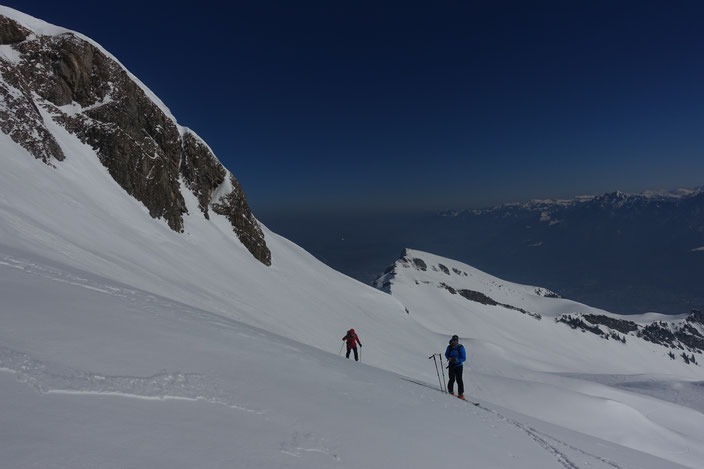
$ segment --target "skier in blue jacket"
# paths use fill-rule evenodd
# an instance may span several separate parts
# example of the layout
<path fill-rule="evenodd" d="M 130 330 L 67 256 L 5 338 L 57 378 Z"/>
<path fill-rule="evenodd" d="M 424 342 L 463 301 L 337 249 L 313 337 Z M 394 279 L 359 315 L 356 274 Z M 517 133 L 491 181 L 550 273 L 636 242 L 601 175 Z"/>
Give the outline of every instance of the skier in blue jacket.
<path fill-rule="evenodd" d="M 453 390 L 455 381 L 457 381 L 458 387 L 458 397 L 464 400 L 464 387 L 462 375 L 463 371 L 463 364 L 466 359 L 466 352 L 464 346 L 459 343 L 459 338 L 457 335 L 453 335 L 446 350 L 445 355 L 449 363 L 448 368 L 449 373 L 448 392 L 454 396 Z"/>

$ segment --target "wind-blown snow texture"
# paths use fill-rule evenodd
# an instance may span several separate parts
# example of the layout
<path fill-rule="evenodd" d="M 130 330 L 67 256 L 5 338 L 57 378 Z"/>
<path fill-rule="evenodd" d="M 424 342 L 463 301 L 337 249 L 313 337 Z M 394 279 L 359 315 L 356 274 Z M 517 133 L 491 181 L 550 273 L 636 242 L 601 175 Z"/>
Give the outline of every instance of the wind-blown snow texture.
<path fill-rule="evenodd" d="M 205 219 L 196 193 L 182 189 L 186 209 L 182 232 L 174 231 L 118 185 L 93 149 L 42 111 L 42 120 L 66 158 L 53 168 L 0 132 L 0 386 L 0 457 L 6 467 L 185 467 L 327 467 L 432 467 L 456 460 L 477 467 L 570 468 L 700 467 L 704 452 L 704 417 L 695 393 L 704 377 L 701 367 L 668 358 L 659 346 L 635 339 L 626 345 L 575 330 L 549 319 L 565 312 L 596 312 L 587 306 L 548 297 L 545 290 L 496 282 L 482 293 L 517 309 L 480 304 L 429 283 L 439 279 L 456 289 L 481 290 L 468 276 L 454 285 L 438 264 L 489 279 L 464 264 L 408 250 L 430 270 L 403 269 L 390 284 L 391 295 L 361 284 L 327 267 L 300 248 L 262 227 L 271 255 L 271 267 L 257 260 L 233 233 L 229 219 L 215 212 Z M 460 333 L 470 353 L 465 377 L 469 395 L 481 402 L 478 408 L 439 393 L 430 354 L 443 350 L 451 333 Z M 337 356 L 345 330 L 355 327 L 364 345 L 361 364 Z M 27 29 L 43 23 L 21 16 Z M 667 392 L 667 385 L 688 390 L 677 395 Z"/>

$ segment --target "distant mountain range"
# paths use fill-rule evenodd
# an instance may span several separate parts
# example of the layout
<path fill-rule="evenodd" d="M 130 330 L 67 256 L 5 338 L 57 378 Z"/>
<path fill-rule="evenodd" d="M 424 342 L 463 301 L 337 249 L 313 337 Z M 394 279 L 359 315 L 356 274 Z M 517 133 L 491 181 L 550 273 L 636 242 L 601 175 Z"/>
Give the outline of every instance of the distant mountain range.
<path fill-rule="evenodd" d="M 695 250 L 704 244 L 704 191 L 699 189 L 631 194 L 615 192 L 593 197 L 581 197 L 565 201 L 533 201 L 525 204 L 507 205 L 477 212 L 446 213 L 441 215 L 449 219 L 448 224 L 467 233 L 465 240 L 478 251 L 464 251 L 464 256 L 476 257 L 479 264 L 505 276 L 548 286 L 562 295 L 618 312 L 627 313 L 654 311 L 672 313 L 683 313 L 704 304 L 704 259 Z"/>
<path fill-rule="evenodd" d="M 523 283 L 544 285 L 563 296 L 619 313 L 629 314 L 653 311 L 671 314 L 681 314 L 704 306 L 704 214 L 704 187 L 671 191 L 650 191 L 638 194 L 614 192 L 596 196 L 582 196 L 565 200 L 535 200 L 524 203 L 507 204 L 481 210 L 450 211 L 417 215 L 336 215 L 324 217 L 264 217 L 267 224 L 298 243 L 334 268 L 369 284 L 396 255 L 400 246 L 408 246 L 463 261 L 500 277 Z"/>
<path fill-rule="evenodd" d="M 545 217 L 541 217 L 541 221 L 550 221 L 546 216 L 551 212 L 568 208 L 580 207 L 590 203 L 594 203 L 603 208 L 618 208 L 653 202 L 668 202 L 677 201 L 697 195 L 704 191 L 704 186 L 691 189 L 661 190 L 652 190 L 641 193 L 626 193 L 619 191 L 597 195 L 583 195 L 565 199 L 535 199 L 525 202 L 509 203 L 483 209 L 476 210 L 446 211 L 441 214 L 447 216 L 484 215 L 490 213 L 499 213 L 504 214 L 513 210 L 523 210 L 529 212 L 548 212 Z"/>

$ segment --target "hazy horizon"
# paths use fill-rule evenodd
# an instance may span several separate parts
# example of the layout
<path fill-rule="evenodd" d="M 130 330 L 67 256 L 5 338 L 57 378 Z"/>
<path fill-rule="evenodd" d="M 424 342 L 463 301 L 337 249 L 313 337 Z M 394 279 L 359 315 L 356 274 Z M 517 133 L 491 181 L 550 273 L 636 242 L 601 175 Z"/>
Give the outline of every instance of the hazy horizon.
<path fill-rule="evenodd" d="M 704 190 L 704 183 L 687 186 L 648 188 L 636 191 L 630 191 L 618 188 L 597 193 L 578 193 L 563 195 L 551 195 L 509 200 L 500 200 L 493 203 L 489 202 L 472 206 L 439 208 L 417 207 L 405 207 L 401 208 L 387 207 L 361 207 L 339 206 L 324 207 L 318 206 L 310 208 L 306 207 L 289 207 L 283 204 L 275 207 L 258 207 L 256 201 L 250 204 L 255 215 L 259 213 L 268 216 L 294 215 L 298 213 L 327 215 L 344 214 L 367 215 L 402 214 L 427 214 L 468 210 L 483 210 L 504 205 L 521 204 L 539 200 L 569 200 L 581 197 L 596 197 L 606 194 L 618 192 L 637 195 L 652 192 L 671 192 L 679 190 Z"/>

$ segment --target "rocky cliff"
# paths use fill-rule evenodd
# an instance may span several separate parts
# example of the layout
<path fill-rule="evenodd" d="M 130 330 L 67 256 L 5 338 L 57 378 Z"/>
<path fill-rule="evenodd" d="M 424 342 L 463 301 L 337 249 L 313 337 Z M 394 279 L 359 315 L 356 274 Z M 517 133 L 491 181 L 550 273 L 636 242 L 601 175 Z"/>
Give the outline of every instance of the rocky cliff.
<path fill-rule="evenodd" d="M 115 181 L 130 195 L 145 205 L 152 217 L 164 219 L 173 231 L 184 231 L 183 215 L 188 212 L 182 192 L 183 186 L 194 194 L 204 217 L 210 218 L 209 209 L 228 218 L 235 234 L 252 255 L 266 265 L 271 265 L 271 253 L 267 247 L 261 227 L 251 212 L 240 184 L 221 164 L 206 144 L 189 129 L 179 126 L 164 107 L 114 59 L 97 45 L 75 33 L 57 28 L 48 34 L 25 27 L 13 18 L 0 16 L 0 129 L 35 157 L 50 165 L 60 164 L 67 156 L 46 124 L 46 119 L 51 119 L 92 147 Z M 230 189 L 223 194 L 222 187 Z"/>

